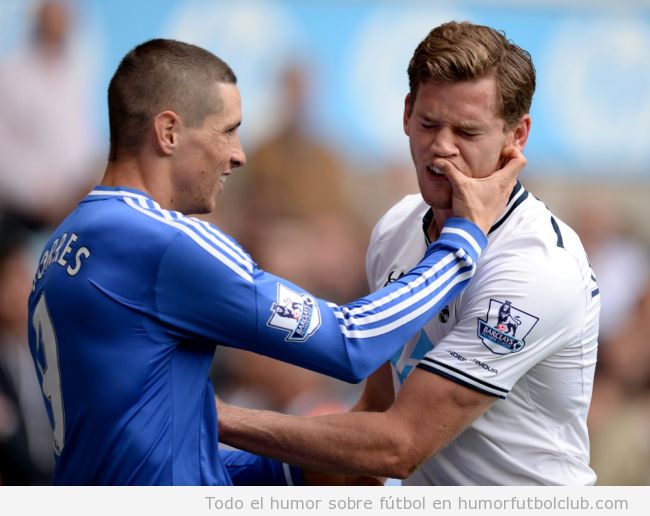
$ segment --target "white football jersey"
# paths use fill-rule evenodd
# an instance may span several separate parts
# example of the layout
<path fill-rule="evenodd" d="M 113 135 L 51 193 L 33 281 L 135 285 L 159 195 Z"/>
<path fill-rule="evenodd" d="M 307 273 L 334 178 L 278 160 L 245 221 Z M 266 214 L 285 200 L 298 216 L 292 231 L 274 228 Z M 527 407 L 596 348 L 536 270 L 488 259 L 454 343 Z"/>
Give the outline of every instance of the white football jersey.
<path fill-rule="evenodd" d="M 391 360 L 396 390 L 415 366 L 499 399 L 450 444 L 426 462 L 404 484 L 412 485 L 592 485 L 597 478 L 589 466 L 589 442 L 586 423 L 596 361 L 600 298 L 597 284 L 578 236 L 518 183 L 504 214 L 488 233 L 488 245 L 478 263 L 476 273 L 467 288 Z M 424 252 L 426 239 L 423 229 L 433 217 L 429 207 L 418 194 L 406 197 L 385 214 L 373 231 L 367 259 L 367 271 L 371 289 L 376 290 L 409 270 Z"/>

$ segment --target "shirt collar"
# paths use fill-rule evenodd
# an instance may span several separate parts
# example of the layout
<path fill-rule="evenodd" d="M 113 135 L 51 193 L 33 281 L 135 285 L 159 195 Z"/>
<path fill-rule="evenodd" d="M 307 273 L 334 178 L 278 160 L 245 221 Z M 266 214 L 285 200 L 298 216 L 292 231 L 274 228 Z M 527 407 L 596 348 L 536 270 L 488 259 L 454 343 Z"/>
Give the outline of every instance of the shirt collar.
<path fill-rule="evenodd" d="M 517 207 L 523 203 L 530 193 L 525 189 L 521 183 L 517 181 L 515 186 L 512 191 L 505 209 L 502 215 L 497 220 L 490 229 L 488 233 L 488 236 L 498 229 L 513 212 Z M 432 208 L 429 208 L 423 217 L 422 222 L 422 227 L 424 234 L 426 244 L 429 245 L 431 242 L 428 235 L 428 228 L 433 220 L 434 216 Z"/>
<path fill-rule="evenodd" d="M 87 195 L 82 201 L 83 202 L 119 197 L 129 197 L 137 199 L 143 199 L 151 201 L 157 204 L 148 193 L 137 189 L 121 186 L 106 186 L 98 185 L 90 192 Z"/>

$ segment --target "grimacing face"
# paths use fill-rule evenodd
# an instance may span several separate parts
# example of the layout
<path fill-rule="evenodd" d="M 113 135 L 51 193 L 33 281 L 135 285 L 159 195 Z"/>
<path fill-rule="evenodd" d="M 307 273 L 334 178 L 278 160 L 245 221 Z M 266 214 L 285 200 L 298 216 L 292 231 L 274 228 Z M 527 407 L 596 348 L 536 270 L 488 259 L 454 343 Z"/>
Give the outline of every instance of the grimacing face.
<path fill-rule="evenodd" d="M 408 137 L 419 186 L 424 199 L 433 209 L 451 209 L 452 187 L 445 176 L 437 172 L 431 163 L 438 158 L 444 158 L 468 177 L 482 178 L 488 176 L 501 167 L 501 153 L 504 147 L 513 143 L 521 148 L 525 145 L 530 125 L 530 116 L 526 114 L 514 128 L 507 128 L 505 121 L 497 112 L 496 80 L 492 75 L 477 80 L 446 83 L 429 81 L 420 84 L 414 102 L 408 94 L 405 101 L 404 130 Z"/>
<path fill-rule="evenodd" d="M 235 84 L 219 83 L 214 89 L 215 103 L 221 103 L 221 109 L 205 117 L 201 126 L 196 128 L 184 127 L 183 144 L 176 161 L 175 190 L 180 212 L 193 214 L 210 213 L 216 208 L 216 198 L 223 190 L 227 178 L 236 168 L 245 165 L 246 158 L 239 138 L 238 129 L 242 120 L 240 91 Z"/>

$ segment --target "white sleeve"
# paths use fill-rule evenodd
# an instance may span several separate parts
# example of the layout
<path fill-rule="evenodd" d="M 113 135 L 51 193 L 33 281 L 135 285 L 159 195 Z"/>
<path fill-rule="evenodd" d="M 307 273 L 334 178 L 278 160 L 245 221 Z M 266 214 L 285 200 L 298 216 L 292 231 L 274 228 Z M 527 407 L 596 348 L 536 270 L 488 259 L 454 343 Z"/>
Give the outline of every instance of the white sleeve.
<path fill-rule="evenodd" d="M 383 219 L 383 217 L 375 226 L 371 234 L 366 256 L 366 272 L 369 289 L 370 292 L 374 292 L 381 288 L 381 279 L 379 276 L 379 262 L 380 256 L 378 243 L 380 230 Z"/>
<path fill-rule="evenodd" d="M 563 252 L 553 253 L 552 257 L 544 255 L 549 250 L 539 246 L 517 252 L 502 252 L 479 264 L 476 276 L 467 289 L 459 307 L 457 325 L 418 363 L 419 367 L 481 392 L 504 399 L 521 376 L 541 361 L 567 346 L 579 344 L 586 315 L 587 293 L 579 268 L 573 257 Z"/>
<path fill-rule="evenodd" d="M 397 256 L 399 256 L 398 261 L 404 269 L 400 272 L 405 272 L 416 264 L 420 259 L 426 248 L 424 234 L 421 229 L 422 218 L 429 208 L 424 202 L 420 194 L 412 194 L 406 196 L 391 208 L 382 216 L 373 229 L 370 239 L 366 256 L 366 271 L 368 283 L 371 292 L 375 292 L 386 285 L 389 278 L 386 277 L 390 264 L 395 262 Z M 421 253 L 403 253 L 402 248 L 415 238 L 420 243 Z"/>

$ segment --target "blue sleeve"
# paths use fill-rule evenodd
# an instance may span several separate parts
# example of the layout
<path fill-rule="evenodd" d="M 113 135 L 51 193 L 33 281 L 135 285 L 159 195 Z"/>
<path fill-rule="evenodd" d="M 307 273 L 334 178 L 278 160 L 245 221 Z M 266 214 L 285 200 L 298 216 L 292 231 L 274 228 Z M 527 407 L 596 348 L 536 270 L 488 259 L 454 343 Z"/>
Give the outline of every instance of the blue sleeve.
<path fill-rule="evenodd" d="M 473 275 L 478 257 L 487 243 L 486 237 L 478 227 L 465 219 L 448 219 L 438 240 L 429 246 L 421 262 L 405 276 L 374 293 L 344 306 L 339 306 L 317 298 L 296 285 L 259 269 L 234 241 L 221 233 L 218 243 L 182 234 L 176 236 L 161 259 L 156 286 L 156 310 L 169 329 L 183 338 L 206 341 L 256 352 L 350 382 L 360 382 L 386 361 L 465 287 Z M 211 232 L 219 232 L 214 226 L 208 226 Z"/>
<path fill-rule="evenodd" d="M 290 485 L 304 485 L 304 477 L 301 469 L 281 462 L 246 452 L 234 450 L 220 450 L 219 451 L 220 458 L 227 470 L 234 485 Z"/>

